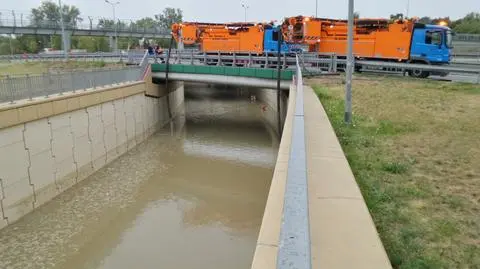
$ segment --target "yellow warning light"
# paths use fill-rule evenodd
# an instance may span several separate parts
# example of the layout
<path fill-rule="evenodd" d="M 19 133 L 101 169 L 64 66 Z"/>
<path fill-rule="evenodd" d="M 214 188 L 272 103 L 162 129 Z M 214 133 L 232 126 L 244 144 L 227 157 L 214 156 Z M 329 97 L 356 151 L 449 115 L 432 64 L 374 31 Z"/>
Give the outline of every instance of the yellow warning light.
<path fill-rule="evenodd" d="M 442 26 L 446 26 L 449 24 L 445 21 L 440 21 L 438 24 Z"/>

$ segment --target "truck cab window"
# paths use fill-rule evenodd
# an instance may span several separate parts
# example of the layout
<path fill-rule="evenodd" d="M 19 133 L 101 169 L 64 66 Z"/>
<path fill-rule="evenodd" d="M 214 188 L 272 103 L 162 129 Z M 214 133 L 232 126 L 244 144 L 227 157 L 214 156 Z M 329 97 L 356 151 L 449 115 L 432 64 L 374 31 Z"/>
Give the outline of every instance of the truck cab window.
<path fill-rule="evenodd" d="M 427 32 L 426 34 L 426 38 L 425 42 L 426 44 L 441 45 L 442 43 L 442 36 L 441 32 Z"/>
<path fill-rule="evenodd" d="M 273 31 L 272 34 L 272 40 L 274 41 L 278 41 L 279 33 L 278 31 Z"/>

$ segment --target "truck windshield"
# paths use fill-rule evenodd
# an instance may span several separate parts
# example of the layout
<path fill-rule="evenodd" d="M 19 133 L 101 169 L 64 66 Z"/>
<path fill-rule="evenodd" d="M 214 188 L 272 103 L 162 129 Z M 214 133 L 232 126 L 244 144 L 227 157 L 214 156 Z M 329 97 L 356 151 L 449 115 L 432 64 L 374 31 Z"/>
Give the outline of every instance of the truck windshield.
<path fill-rule="evenodd" d="M 453 35 L 452 31 L 446 31 L 446 46 L 449 48 L 453 48 Z"/>

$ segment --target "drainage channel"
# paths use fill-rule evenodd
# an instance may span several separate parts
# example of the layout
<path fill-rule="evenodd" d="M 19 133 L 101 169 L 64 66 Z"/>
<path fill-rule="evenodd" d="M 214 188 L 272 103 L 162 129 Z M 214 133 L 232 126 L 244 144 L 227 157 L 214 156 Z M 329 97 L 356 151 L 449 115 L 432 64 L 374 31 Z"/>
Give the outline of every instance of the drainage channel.
<path fill-rule="evenodd" d="M 222 90 L 196 85 L 186 89 L 186 99 L 177 118 L 150 138 L 96 173 L 17 222 L 0 231 L 0 268 L 108 269 L 153 268 L 215 268 L 246 269 L 250 267 L 272 176 L 278 149 L 278 135 L 267 126 L 265 118 L 265 104 L 237 90 L 226 89 Z"/>

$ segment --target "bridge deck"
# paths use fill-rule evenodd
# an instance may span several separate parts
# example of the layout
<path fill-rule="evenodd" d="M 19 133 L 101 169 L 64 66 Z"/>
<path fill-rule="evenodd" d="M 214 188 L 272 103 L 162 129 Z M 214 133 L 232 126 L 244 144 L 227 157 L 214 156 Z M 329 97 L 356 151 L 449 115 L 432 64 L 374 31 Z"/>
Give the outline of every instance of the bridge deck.
<path fill-rule="evenodd" d="M 277 70 L 268 68 L 249 68 L 241 67 L 219 66 L 203 66 L 197 65 L 175 64 L 169 64 L 169 72 L 176 73 L 204 74 L 217 75 L 240 77 L 247 77 L 263 79 L 277 79 Z M 281 80 L 291 80 L 294 74 L 294 70 L 281 70 Z M 152 73 L 161 72 L 166 72 L 166 64 L 152 64 Z"/>

